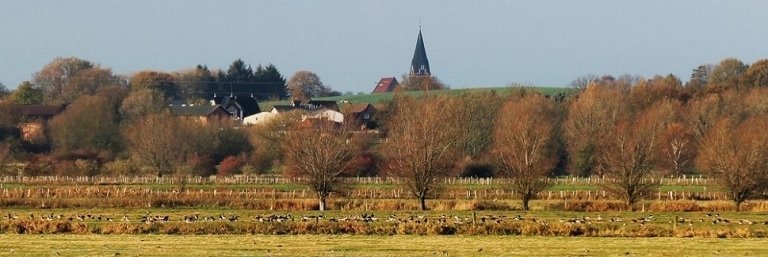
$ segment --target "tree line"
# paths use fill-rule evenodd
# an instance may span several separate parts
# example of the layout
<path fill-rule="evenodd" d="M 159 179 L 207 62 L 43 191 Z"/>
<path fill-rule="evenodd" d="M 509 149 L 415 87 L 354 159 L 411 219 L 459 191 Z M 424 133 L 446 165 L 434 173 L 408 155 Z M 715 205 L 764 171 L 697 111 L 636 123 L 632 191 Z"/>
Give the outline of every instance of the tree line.
<path fill-rule="evenodd" d="M 4 93 L 10 101 L 22 104 L 50 104 L 71 103 L 83 96 L 96 94 L 100 90 L 108 90 L 112 88 L 128 89 L 132 91 L 143 89 L 148 89 L 160 92 L 165 99 L 182 100 L 193 102 L 211 98 L 215 95 L 251 95 L 258 100 L 281 99 L 287 98 L 289 94 L 285 86 L 286 80 L 273 64 L 258 65 L 255 69 L 240 59 L 235 60 L 226 70 L 210 69 L 205 65 L 198 65 L 194 68 L 171 72 L 165 72 L 148 70 L 136 72 L 129 75 L 114 74 L 110 69 L 76 57 L 56 58 L 33 75 L 31 80 L 23 82 L 12 92 Z"/>
<path fill-rule="evenodd" d="M 227 123 L 201 123 L 171 116 L 164 108 L 165 93 L 145 88 L 103 87 L 88 95 L 77 97 L 66 111 L 50 121 L 50 149 L 38 150 L 14 136 L 14 115 L 0 115 L 1 131 L 0 164 L 14 160 L 26 163 L 27 174 L 94 175 L 107 174 L 208 175 L 253 174 L 264 173 L 303 177 L 317 194 L 321 207 L 332 192 L 344 192 L 343 176 L 397 176 L 426 210 L 426 200 L 439 192 L 441 178 L 448 176 L 496 176 L 513 178 L 509 187 L 522 196 L 523 208 L 540 192 L 548 187 L 546 177 L 564 175 L 605 177 L 604 189 L 624 199 L 629 209 L 654 188 L 649 177 L 701 173 L 716 180 L 738 206 L 746 200 L 763 195 L 768 179 L 768 136 L 759 130 L 768 125 L 768 59 L 746 65 L 735 59 L 726 59 L 715 65 L 702 65 L 693 70 L 690 80 L 685 83 L 673 75 L 644 78 L 633 76 L 582 76 L 571 83 L 578 92 L 568 95 L 545 95 L 533 89 L 515 88 L 503 94 L 491 91 L 466 93 L 459 95 L 425 95 L 417 98 L 398 95 L 390 102 L 376 104 L 377 133 L 361 132 L 352 124 L 338 124 L 321 121 L 300 121 L 301 113 L 292 113 L 255 126 L 239 128 Z M 69 97 L 65 86 L 54 99 Z M 79 88 L 88 88 L 88 83 L 77 83 Z"/>

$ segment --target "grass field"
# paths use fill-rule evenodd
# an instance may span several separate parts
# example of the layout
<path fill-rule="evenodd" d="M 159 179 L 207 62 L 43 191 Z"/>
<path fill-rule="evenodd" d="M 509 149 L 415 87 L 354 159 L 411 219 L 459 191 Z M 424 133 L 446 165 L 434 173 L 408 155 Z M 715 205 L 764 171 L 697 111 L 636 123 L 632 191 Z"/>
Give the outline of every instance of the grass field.
<path fill-rule="evenodd" d="M 677 256 L 768 256 L 768 246 L 763 239 L 709 239 L 653 238 L 587 238 L 553 237 L 485 236 L 336 236 L 314 235 L 286 236 L 241 235 L 235 236 L 207 236 L 123 235 L 105 236 L 81 235 L 0 235 L 0 256 L 396 256 L 400 257 L 421 256 Z"/>
<path fill-rule="evenodd" d="M 395 94 L 396 93 L 381 93 L 379 94 L 368 94 L 346 95 L 330 97 L 324 97 L 313 99 L 315 100 L 338 101 L 348 101 L 351 103 L 368 103 L 375 104 L 392 100 Z M 470 92 L 482 92 L 493 91 L 501 95 L 507 94 L 509 92 L 514 88 L 511 87 L 491 87 L 487 88 L 471 88 L 463 89 L 437 90 L 429 91 L 430 94 L 446 94 L 457 95 Z M 571 88 L 555 87 L 535 87 L 531 89 L 550 95 L 553 95 L 559 93 L 570 93 L 575 91 Z M 268 111 L 275 105 L 282 105 L 289 104 L 289 101 L 285 100 L 286 101 L 269 101 L 259 103 L 261 111 Z M 406 91 L 400 93 L 406 95 L 416 97 L 423 95 L 424 91 Z"/>

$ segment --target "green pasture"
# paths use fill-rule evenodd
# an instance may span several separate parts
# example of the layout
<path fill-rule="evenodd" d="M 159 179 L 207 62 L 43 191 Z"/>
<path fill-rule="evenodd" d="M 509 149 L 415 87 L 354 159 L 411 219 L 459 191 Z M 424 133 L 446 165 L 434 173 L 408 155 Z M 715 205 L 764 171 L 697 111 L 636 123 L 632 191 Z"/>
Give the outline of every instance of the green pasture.
<path fill-rule="evenodd" d="M 276 236 L 263 235 L 189 236 L 143 235 L 0 235 L 0 256 L 382 256 L 417 257 L 426 256 L 676 256 L 768 256 L 768 246 L 763 239 L 712 239 L 690 238 L 600 238 L 489 236 L 364 236 L 318 235 Z"/>
<path fill-rule="evenodd" d="M 95 226 L 112 223 L 140 223 L 141 216 L 169 216 L 171 222 L 182 223 L 185 216 L 213 217 L 217 219 L 221 216 L 229 217 L 238 216 L 238 222 L 255 222 L 256 216 L 283 215 L 291 215 L 295 222 L 301 222 L 302 217 L 324 215 L 325 218 L 318 221 L 326 222 L 331 218 L 344 218 L 359 217 L 364 214 L 373 214 L 377 219 L 376 223 L 386 223 L 388 217 L 392 216 L 402 220 L 411 217 L 425 217 L 435 223 L 443 216 L 449 224 L 453 224 L 457 218 L 464 223 L 470 223 L 474 220 L 478 224 L 483 223 L 483 217 L 499 217 L 505 222 L 525 222 L 534 223 L 543 221 L 553 224 L 565 223 L 577 219 L 581 222 L 599 225 L 608 225 L 636 227 L 651 225 L 679 229 L 750 229 L 768 232 L 768 212 L 755 211 L 751 212 L 670 212 L 648 211 L 602 211 L 586 212 L 547 210 L 539 209 L 532 211 L 472 211 L 468 210 L 392 211 L 334 210 L 322 212 L 314 211 L 257 210 L 230 208 L 77 208 L 55 209 L 7 208 L 0 214 L 0 222 L 8 221 L 8 214 L 21 220 L 28 219 L 38 220 L 47 216 L 63 216 L 62 220 L 74 218 L 73 222 L 80 222 Z M 713 219 L 728 219 L 728 224 L 722 223 L 714 224 Z M 91 217 L 81 221 L 75 218 L 81 215 Z M 122 221 L 122 216 L 127 216 L 130 221 Z M 640 220 L 648 220 L 641 225 Z M 97 221 L 96 217 L 104 217 Z"/>
<path fill-rule="evenodd" d="M 423 91 L 403 91 L 405 92 L 393 93 L 365 94 L 347 95 L 328 97 L 315 98 L 314 100 L 337 101 L 347 101 L 354 104 L 357 103 L 367 103 L 374 104 L 391 101 L 396 94 L 400 94 L 415 97 L 420 97 L 426 93 Z M 437 95 L 445 94 L 456 95 L 474 92 L 487 92 L 492 91 L 502 95 L 508 94 L 517 88 L 509 87 L 487 87 L 485 88 L 449 89 L 450 90 L 433 90 L 428 92 L 428 94 Z M 566 94 L 574 92 L 574 89 L 559 87 L 534 87 L 530 90 L 535 90 L 548 95 L 552 95 L 560 93 L 564 93 Z M 281 101 L 268 101 L 259 103 L 261 111 L 268 111 L 275 105 L 286 105 L 291 103 L 286 100 Z"/>

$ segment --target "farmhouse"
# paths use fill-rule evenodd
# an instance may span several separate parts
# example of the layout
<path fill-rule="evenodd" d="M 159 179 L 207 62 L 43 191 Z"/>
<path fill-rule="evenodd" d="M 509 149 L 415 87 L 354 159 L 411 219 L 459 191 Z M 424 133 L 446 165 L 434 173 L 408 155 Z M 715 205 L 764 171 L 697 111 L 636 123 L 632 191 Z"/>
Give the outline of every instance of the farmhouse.
<path fill-rule="evenodd" d="M 225 120 L 233 120 L 243 122 L 246 117 L 259 113 L 260 109 L 257 101 L 253 97 L 245 96 L 214 96 L 210 101 L 210 105 L 204 105 L 191 104 L 184 102 L 171 102 L 169 106 L 172 114 L 176 116 L 197 120 L 204 123 L 214 120 L 222 121 Z"/>
<path fill-rule="evenodd" d="M 395 77 L 382 77 L 375 87 L 372 93 L 383 93 L 392 92 L 396 91 L 399 85 L 399 83 Z"/>
<path fill-rule="evenodd" d="M 195 120 L 204 124 L 211 122 L 222 121 L 229 120 L 234 118 L 230 112 L 226 110 L 220 105 L 171 105 L 170 108 L 172 114 L 179 117 Z"/>
<path fill-rule="evenodd" d="M 47 133 L 46 128 L 49 121 L 55 116 L 61 113 L 66 109 L 66 105 L 60 104 L 62 105 L 16 105 L 12 106 L 21 117 L 21 121 L 18 126 L 24 140 L 28 142 L 39 143 L 47 140 Z"/>
<path fill-rule="evenodd" d="M 283 113 L 294 111 L 301 111 L 305 113 L 302 116 L 302 120 L 311 119 L 322 119 L 340 123 L 344 122 L 344 115 L 339 111 L 339 107 L 336 101 L 325 101 L 312 100 L 308 101 L 292 101 L 290 105 L 274 105 L 269 112 L 263 112 L 246 117 L 244 121 L 245 125 L 256 124 L 267 121 Z"/>
<path fill-rule="evenodd" d="M 375 127 L 373 123 L 373 119 L 377 109 L 368 103 L 361 103 L 359 104 L 349 104 L 343 105 L 342 111 L 347 118 L 347 122 L 351 122 L 355 125 L 363 129 L 367 129 Z"/>
<path fill-rule="evenodd" d="M 248 96 L 216 96 L 211 101 L 211 105 L 219 105 L 228 112 L 229 112 L 232 117 L 237 120 L 242 120 L 246 117 L 259 113 L 260 109 L 257 100 L 252 97 Z"/>

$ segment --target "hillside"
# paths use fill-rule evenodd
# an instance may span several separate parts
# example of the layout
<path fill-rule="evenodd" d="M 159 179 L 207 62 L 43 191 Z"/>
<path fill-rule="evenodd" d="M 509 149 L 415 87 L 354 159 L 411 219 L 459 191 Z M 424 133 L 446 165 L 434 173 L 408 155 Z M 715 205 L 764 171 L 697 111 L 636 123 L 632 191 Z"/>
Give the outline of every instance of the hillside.
<path fill-rule="evenodd" d="M 345 95 L 340 96 L 315 98 L 315 100 L 347 101 L 351 103 L 369 103 L 374 104 L 391 101 L 396 93 L 381 93 L 377 94 L 367 94 Z M 517 88 L 509 87 L 490 87 L 488 88 L 475 88 L 459 89 L 437 90 L 429 91 L 429 94 L 446 94 L 457 95 L 465 93 L 476 92 L 493 91 L 499 94 L 504 95 Z M 574 92 L 574 90 L 570 88 L 554 87 L 533 87 L 532 90 L 536 90 L 548 95 L 552 95 L 560 93 L 568 94 Z M 283 100 L 279 101 L 267 101 L 261 102 L 259 103 L 261 111 L 269 111 L 275 105 L 286 105 L 291 103 L 287 100 Z M 418 97 L 425 93 L 422 91 L 407 91 L 398 93 L 401 94 Z"/>

